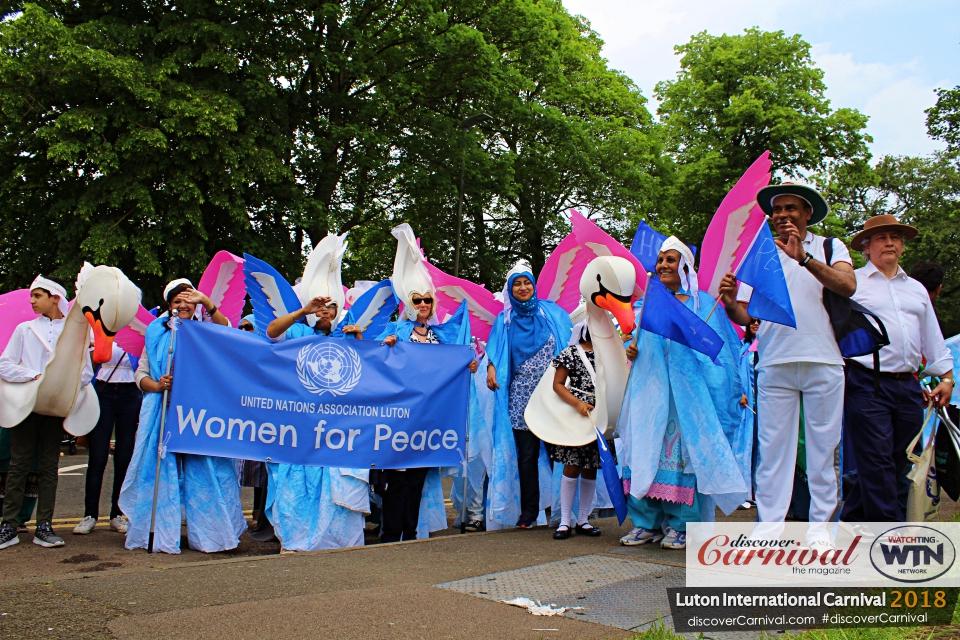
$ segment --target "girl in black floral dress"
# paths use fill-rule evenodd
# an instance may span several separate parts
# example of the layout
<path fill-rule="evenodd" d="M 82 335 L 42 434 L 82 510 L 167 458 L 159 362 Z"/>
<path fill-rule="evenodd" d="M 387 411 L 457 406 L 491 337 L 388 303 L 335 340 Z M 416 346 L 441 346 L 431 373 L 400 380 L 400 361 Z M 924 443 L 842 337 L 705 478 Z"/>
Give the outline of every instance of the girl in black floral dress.
<path fill-rule="evenodd" d="M 601 466 L 598 445 L 593 442 L 582 446 L 566 446 L 545 444 L 552 461 L 564 464 L 563 475 L 561 482 L 561 523 L 554 535 L 555 539 L 570 538 L 574 523 L 578 534 L 598 537 L 602 532 L 587 521 L 595 497 L 597 471 Z M 582 415 L 587 416 L 594 407 L 595 397 L 595 363 L 590 334 L 583 322 L 574 327 L 574 332 L 580 336 L 579 346 L 571 345 L 552 360 L 556 370 L 553 387 L 562 400 L 575 408 Z M 573 519 L 572 508 L 577 489 L 579 479 L 580 497 L 578 515 L 575 524 Z M 589 368 L 584 362 L 584 358 L 589 364 Z"/>

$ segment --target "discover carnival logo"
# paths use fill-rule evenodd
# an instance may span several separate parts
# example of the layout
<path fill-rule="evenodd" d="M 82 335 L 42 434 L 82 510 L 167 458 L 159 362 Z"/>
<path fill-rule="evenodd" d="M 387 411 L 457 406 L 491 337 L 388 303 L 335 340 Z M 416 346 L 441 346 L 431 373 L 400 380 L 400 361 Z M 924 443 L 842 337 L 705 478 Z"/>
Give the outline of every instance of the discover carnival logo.
<path fill-rule="evenodd" d="M 303 347 L 298 354 L 296 365 L 297 375 L 302 385 L 311 393 L 319 395 L 330 393 L 333 397 L 348 394 L 357 384 L 361 376 L 361 363 L 358 353 L 353 349 L 328 340 Z"/>
<path fill-rule="evenodd" d="M 879 535 L 872 543 L 869 556 L 874 568 L 886 577 L 899 582 L 916 583 L 930 581 L 948 573 L 956 558 L 956 549 L 950 538 L 938 530 L 926 526 L 906 525 L 893 528 Z"/>

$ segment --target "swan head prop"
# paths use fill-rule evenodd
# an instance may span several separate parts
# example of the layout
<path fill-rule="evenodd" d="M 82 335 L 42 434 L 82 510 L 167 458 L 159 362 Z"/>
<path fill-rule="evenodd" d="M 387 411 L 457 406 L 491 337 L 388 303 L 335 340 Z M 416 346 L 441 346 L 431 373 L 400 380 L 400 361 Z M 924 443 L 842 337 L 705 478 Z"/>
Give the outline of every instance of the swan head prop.
<path fill-rule="evenodd" d="M 621 331 L 625 333 L 633 331 L 635 324 L 631 301 L 631 296 L 634 290 L 636 278 L 636 271 L 633 265 L 624 258 L 613 256 L 597 257 L 587 265 L 580 279 L 580 292 L 587 305 L 592 305 L 610 312 L 618 321 Z"/>
<path fill-rule="evenodd" d="M 141 291 L 119 269 L 102 265 L 96 267 L 86 262 L 79 274 L 76 282 L 77 294 L 74 306 L 80 309 L 83 316 L 92 328 L 94 342 L 93 361 L 99 363 L 106 363 L 112 356 L 112 346 L 116 333 L 131 323 L 139 308 L 141 300 Z"/>
<path fill-rule="evenodd" d="M 326 237 L 318 243 L 309 256 L 302 278 L 296 290 L 300 302 L 304 305 L 317 296 L 328 297 L 337 305 L 338 317 L 332 321 L 333 327 L 339 323 L 345 313 L 345 294 L 342 283 L 341 273 L 342 259 L 347 246 L 345 239 L 347 234 L 338 235 L 329 232 Z M 312 328 L 316 322 L 316 316 L 312 314 L 305 319 Z"/>
<path fill-rule="evenodd" d="M 425 295 L 430 294 L 436 300 L 436 288 L 426 266 L 426 260 L 417 243 L 415 234 L 409 224 L 404 223 L 392 229 L 392 235 L 397 238 L 398 242 L 391 281 L 396 295 L 403 303 L 404 315 L 410 320 L 416 320 L 418 311 L 411 301 L 413 294 Z"/>

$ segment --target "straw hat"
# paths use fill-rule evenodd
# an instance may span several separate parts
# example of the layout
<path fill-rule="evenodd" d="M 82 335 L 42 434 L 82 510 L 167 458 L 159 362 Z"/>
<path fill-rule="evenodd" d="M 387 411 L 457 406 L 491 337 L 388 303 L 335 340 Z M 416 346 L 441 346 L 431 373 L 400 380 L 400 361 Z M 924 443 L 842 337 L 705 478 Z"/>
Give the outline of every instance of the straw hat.
<path fill-rule="evenodd" d="M 919 230 L 914 227 L 900 223 L 895 216 L 887 214 L 882 214 L 870 218 L 865 222 L 863 230 L 853 237 L 851 244 L 852 248 L 856 250 L 862 250 L 863 243 L 872 235 L 879 232 L 884 232 L 895 231 L 903 234 L 905 241 L 914 238 L 919 234 Z"/>

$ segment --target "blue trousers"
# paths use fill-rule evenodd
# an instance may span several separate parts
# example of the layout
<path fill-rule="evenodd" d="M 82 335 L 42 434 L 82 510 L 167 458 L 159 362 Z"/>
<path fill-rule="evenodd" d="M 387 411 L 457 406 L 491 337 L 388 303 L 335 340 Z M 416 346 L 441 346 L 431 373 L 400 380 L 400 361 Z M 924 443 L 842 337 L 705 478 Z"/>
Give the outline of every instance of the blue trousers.
<path fill-rule="evenodd" d="M 857 479 L 845 501 L 841 519 L 852 522 L 904 522 L 904 513 L 898 499 L 899 480 L 908 466 L 905 449 L 921 428 L 923 420 L 922 392 L 916 379 L 902 380 L 880 377 L 880 393 L 876 396 L 872 371 L 853 365 L 847 365 L 846 372 L 844 407 L 845 435 L 853 449 L 857 467 Z"/>
<path fill-rule="evenodd" d="M 667 525 L 679 532 L 686 532 L 687 522 L 699 522 L 701 518 L 698 498 L 700 493 L 696 492 L 694 496 L 693 504 L 689 506 L 685 504 L 675 503 L 647 497 L 638 499 L 631 495 L 627 496 L 628 514 L 635 527 L 640 527 L 652 530 L 660 529 L 662 522 L 666 519 Z"/>

